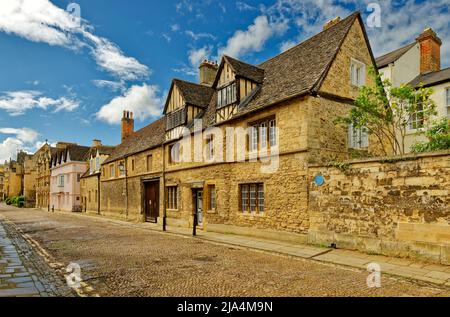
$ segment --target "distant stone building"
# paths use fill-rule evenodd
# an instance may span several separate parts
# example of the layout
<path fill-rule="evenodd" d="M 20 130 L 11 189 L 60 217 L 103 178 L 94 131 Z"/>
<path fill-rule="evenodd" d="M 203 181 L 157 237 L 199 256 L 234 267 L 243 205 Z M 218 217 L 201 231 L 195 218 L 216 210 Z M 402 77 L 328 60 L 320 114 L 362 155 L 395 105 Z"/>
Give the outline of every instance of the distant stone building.
<path fill-rule="evenodd" d="M 4 201 L 6 195 L 4 191 L 5 190 L 4 185 L 4 178 L 5 176 L 4 171 L 4 166 L 0 164 L 0 201 Z"/>
<path fill-rule="evenodd" d="M 102 145 L 101 140 L 94 140 L 86 158 L 87 170 L 81 177 L 81 187 L 82 207 L 82 211 L 89 213 L 100 213 L 100 200 L 101 190 L 100 181 L 101 167 L 103 163 L 111 153 L 114 148 L 115 147 Z"/>
<path fill-rule="evenodd" d="M 81 197 L 81 189 L 80 185 L 81 177 L 86 171 L 86 157 L 90 148 L 74 144 L 69 144 L 63 148 L 57 149 L 56 153 L 52 155 L 50 162 L 50 206 L 52 209 L 64 211 L 81 211 L 82 206 Z"/>
<path fill-rule="evenodd" d="M 66 147 L 64 143 L 60 143 L 55 147 L 50 146 L 47 142 L 34 154 L 34 158 L 36 173 L 36 207 L 41 208 L 50 209 L 50 164 L 52 155 L 56 154 L 57 147 L 62 148 Z"/>
<path fill-rule="evenodd" d="M 428 28 L 421 34 L 417 37 L 416 41 L 387 54 L 381 56 L 376 59 L 378 69 L 382 75 L 382 79 L 388 79 L 396 87 L 405 84 L 409 84 L 415 87 L 423 86 L 432 88 L 434 92 L 431 98 L 435 101 L 437 108 L 437 116 L 431 119 L 450 118 L 450 68 L 445 69 L 441 69 L 441 49 L 442 41 L 432 29 Z M 411 147 L 414 143 L 426 141 L 426 137 L 422 134 L 418 134 L 418 129 L 422 128 L 426 119 L 419 111 L 408 123 L 405 141 L 405 151 L 410 153 Z"/>
<path fill-rule="evenodd" d="M 23 166 L 14 160 L 10 159 L 9 161 L 5 162 L 4 167 L 4 192 L 5 198 L 10 197 L 18 196 L 22 195 L 23 191 Z"/>

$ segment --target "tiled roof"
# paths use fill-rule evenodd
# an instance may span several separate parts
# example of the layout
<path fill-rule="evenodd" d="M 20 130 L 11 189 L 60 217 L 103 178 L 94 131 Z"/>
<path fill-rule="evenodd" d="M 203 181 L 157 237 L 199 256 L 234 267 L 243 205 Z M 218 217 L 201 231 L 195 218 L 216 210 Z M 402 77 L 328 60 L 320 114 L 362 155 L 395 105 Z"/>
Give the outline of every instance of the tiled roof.
<path fill-rule="evenodd" d="M 100 155 L 110 155 L 113 151 L 115 147 L 114 146 L 110 146 L 100 145 L 101 146 L 91 147 L 90 149 L 86 155 L 85 160 L 89 160 L 91 156 L 95 156 L 97 152 L 98 151 Z"/>
<path fill-rule="evenodd" d="M 71 161 L 85 161 L 86 156 L 90 149 L 89 147 L 77 145 L 75 144 L 70 144 L 65 148 L 61 149 L 57 149 L 55 153 L 53 154 L 52 155 L 52 163 L 56 160 L 58 164 L 59 164 L 66 161 L 68 154 L 69 156 Z"/>
<path fill-rule="evenodd" d="M 263 83 L 264 77 L 264 69 L 258 67 L 250 64 L 248 64 L 233 58 L 225 55 L 223 58 L 226 62 L 227 61 L 235 73 L 235 75 L 249 79 L 254 81 L 255 82 L 260 84 Z"/>
<path fill-rule="evenodd" d="M 104 164 L 120 159 L 124 158 L 127 156 L 144 151 L 162 144 L 164 142 L 165 134 L 165 117 L 159 119 L 137 131 L 132 135 L 124 140 L 120 145 L 116 146 L 109 157 L 105 160 Z"/>
<path fill-rule="evenodd" d="M 411 81 L 412 82 L 408 83 L 414 87 L 418 87 L 421 84 L 425 85 L 424 86 L 424 87 L 437 85 L 438 84 L 448 82 L 450 81 L 450 68 L 448 68 L 440 71 L 421 74 Z"/>
<path fill-rule="evenodd" d="M 321 82 L 326 75 L 345 38 L 356 19 L 361 17 L 358 11 L 340 22 L 310 38 L 279 55 L 257 66 L 263 69 L 265 77 L 259 91 L 252 100 L 248 101 L 246 105 L 238 110 L 237 116 L 298 96 L 308 93 L 316 92 L 320 87 Z"/>
<path fill-rule="evenodd" d="M 317 92 L 353 23 L 358 19 L 362 23 L 360 13 L 356 12 L 345 19 L 305 41 L 277 56 L 259 65 L 255 66 L 239 61 L 228 56 L 224 56 L 222 63 L 225 59 L 231 66 L 237 75 L 253 80 L 260 84 L 250 96 L 242 101 L 236 117 L 304 94 Z M 162 118 L 138 131 L 115 148 L 105 163 L 111 162 L 162 144 L 165 138 L 165 119 Z M 196 105 L 203 106 L 207 105 L 206 109 L 201 112 L 204 127 L 214 124 L 216 107 L 216 91 L 209 87 L 174 79 L 171 87 L 176 83 L 186 102 Z"/>
<path fill-rule="evenodd" d="M 208 104 L 210 100 L 213 93 L 213 89 L 211 87 L 190 82 L 178 79 L 173 79 L 171 87 L 169 93 L 169 97 L 174 85 L 176 85 L 185 102 L 185 103 L 193 105 L 198 107 L 205 108 Z M 170 98 L 167 98 L 166 104 L 164 109 L 164 113 L 166 113 L 168 103 Z"/>
<path fill-rule="evenodd" d="M 376 64 L 378 69 L 382 68 L 396 61 L 401 57 L 408 51 L 417 44 L 416 43 L 416 42 L 409 44 L 391 52 L 376 58 Z"/>

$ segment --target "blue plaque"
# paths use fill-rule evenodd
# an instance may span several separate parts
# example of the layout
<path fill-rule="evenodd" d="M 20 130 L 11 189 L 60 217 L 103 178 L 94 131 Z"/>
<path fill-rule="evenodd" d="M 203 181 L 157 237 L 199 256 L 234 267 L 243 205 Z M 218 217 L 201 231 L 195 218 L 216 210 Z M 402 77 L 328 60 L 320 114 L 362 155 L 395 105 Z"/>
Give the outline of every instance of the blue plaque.
<path fill-rule="evenodd" d="M 321 175 L 316 175 L 314 178 L 314 183 L 318 186 L 322 186 L 325 182 L 325 180 L 323 176 Z"/>

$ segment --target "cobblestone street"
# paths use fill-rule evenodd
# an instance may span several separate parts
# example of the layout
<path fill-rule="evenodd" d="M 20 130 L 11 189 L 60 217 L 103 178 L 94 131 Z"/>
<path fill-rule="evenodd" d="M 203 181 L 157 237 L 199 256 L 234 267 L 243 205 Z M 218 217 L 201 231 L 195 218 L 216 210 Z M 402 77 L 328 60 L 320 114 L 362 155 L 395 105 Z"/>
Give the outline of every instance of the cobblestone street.
<path fill-rule="evenodd" d="M 193 238 L 138 228 L 125 224 L 118 224 L 102 219 L 79 215 L 55 213 L 29 209 L 16 209 L 0 205 L 0 219 L 5 230 L 0 228 L 1 259 L 0 264 L 1 280 L 0 295 L 21 288 L 27 291 L 16 295 L 45 296 L 72 295 L 63 282 L 62 274 L 57 275 L 34 250 L 40 245 L 47 253 L 46 262 L 59 264 L 60 269 L 74 262 L 80 265 L 85 295 L 116 296 L 450 296 L 450 291 L 446 288 L 408 281 L 383 275 L 381 288 L 368 288 L 366 282 L 368 272 L 309 260 L 278 255 L 208 242 Z M 18 231 L 34 240 L 37 246 L 32 247 L 20 237 Z M 20 271 L 11 270 L 14 264 Z M 10 280 L 21 277 L 27 278 L 23 280 Z M 36 266 L 41 267 L 40 271 L 35 271 Z"/>
<path fill-rule="evenodd" d="M 72 292 L 62 281 L 60 277 L 56 274 L 22 237 L 8 224 L 0 220 L 0 297 L 15 296 L 31 297 L 64 296 L 71 296 Z"/>

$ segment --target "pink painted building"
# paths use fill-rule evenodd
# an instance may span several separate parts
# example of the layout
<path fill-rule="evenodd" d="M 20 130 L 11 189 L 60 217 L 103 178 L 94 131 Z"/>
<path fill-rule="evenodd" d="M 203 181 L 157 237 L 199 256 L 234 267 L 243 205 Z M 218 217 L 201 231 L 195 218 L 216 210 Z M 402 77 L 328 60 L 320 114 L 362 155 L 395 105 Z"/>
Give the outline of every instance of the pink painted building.
<path fill-rule="evenodd" d="M 68 211 L 81 211 L 81 207 L 82 203 L 81 198 L 81 193 L 80 178 L 87 170 L 86 158 L 90 148 L 73 144 L 69 144 L 67 147 L 59 149 L 51 158 L 50 167 L 50 208 L 55 210 Z"/>

